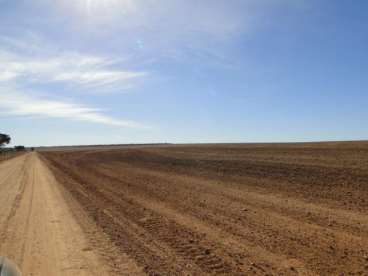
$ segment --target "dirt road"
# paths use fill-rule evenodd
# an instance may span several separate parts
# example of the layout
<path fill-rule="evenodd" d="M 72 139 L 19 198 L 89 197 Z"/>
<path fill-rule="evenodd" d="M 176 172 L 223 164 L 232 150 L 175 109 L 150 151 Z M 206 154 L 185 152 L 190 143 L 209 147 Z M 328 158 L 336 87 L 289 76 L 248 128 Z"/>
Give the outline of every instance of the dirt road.
<path fill-rule="evenodd" d="M 110 274 L 110 268 L 104 264 L 94 251 L 80 225 L 71 211 L 71 207 L 68 203 L 61 188 L 49 170 L 39 158 L 36 153 L 29 153 L 0 163 L 0 254 L 11 258 L 20 268 L 24 275 L 106 275 Z"/>

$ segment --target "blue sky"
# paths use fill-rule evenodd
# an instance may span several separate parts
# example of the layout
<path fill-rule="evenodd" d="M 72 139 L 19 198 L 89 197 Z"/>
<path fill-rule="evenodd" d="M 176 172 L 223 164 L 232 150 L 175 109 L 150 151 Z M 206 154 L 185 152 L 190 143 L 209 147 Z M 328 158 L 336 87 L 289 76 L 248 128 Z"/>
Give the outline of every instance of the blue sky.
<path fill-rule="evenodd" d="M 38 145 L 55 145 L 172 142 L 182 143 L 195 142 L 248 142 L 346 140 L 368 139 L 368 130 L 365 126 L 368 115 L 367 101 L 368 97 L 368 60 L 367 56 L 368 32 L 368 1 L 302 0 L 184 0 L 0 0 L 0 131 L 13 136 L 13 144 Z"/>

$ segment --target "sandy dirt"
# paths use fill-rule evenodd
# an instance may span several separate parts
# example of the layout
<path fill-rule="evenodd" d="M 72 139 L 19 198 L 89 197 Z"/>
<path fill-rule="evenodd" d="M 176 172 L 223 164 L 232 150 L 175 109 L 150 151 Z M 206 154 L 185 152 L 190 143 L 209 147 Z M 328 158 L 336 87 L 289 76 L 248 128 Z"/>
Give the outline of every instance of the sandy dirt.
<path fill-rule="evenodd" d="M 26 275 L 368 275 L 368 142 L 349 142 L 345 143 L 224 145 L 169 145 L 114 148 L 89 148 L 28 153 L 0 163 L 0 254 L 14 260 Z"/>
<path fill-rule="evenodd" d="M 85 215 L 76 220 L 83 226 L 86 218 L 103 236 L 94 239 L 93 247 L 103 255 L 109 265 L 113 263 L 117 273 L 126 271 L 130 274 L 142 272 L 153 275 L 368 275 L 368 142 L 352 143 L 221 145 L 190 145 L 99 150 L 42 152 L 42 158 L 70 197 L 83 211 L 76 213 Z M 107 251 L 103 241 L 109 241 L 113 246 Z M 139 269 L 129 271 L 135 264 Z M 88 237 L 88 227 L 84 227 Z"/>
<path fill-rule="evenodd" d="M 110 266 L 105 264 L 94 250 L 82 228 L 70 209 L 72 205 L 64 196 L 62 187 L 58 184 L 50 171 L 39 158 L 37 153 L 29 153 L 0 163 L 0 254 L 12 259 L 19 267 L 24 275 L 106 275 L 111 274 Z M 77 205 L 72 206 L 77 209 Z"/>

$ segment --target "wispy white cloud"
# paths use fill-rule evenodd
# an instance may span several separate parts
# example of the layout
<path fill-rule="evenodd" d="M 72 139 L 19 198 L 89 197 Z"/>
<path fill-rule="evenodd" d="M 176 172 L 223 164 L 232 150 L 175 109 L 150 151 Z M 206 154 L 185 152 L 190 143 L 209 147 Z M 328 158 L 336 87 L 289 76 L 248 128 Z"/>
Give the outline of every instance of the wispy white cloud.
<path fill-rule="evenodd" d="M 14 79 L 18 76 L 20 75 L 16 72 L 7 70 L 4 70 L 4 71 L 0 73 L 0 82 L 13 80 Z"/>
<path fill-rule="evenodd" d="M 128 80 L 135 78 L 142 77 L 146 75 L 144 72 L 133 72 L 111 71 L 107 71 L 99 70 L 97 71 L 83 71 L 63 72 L 56 75 L 55 74 L 54 81 L 72 82 L 82 84 L 91 84 L 107 85 L 121 81 Z"/>
<path fill-rule="evenodd" d="M 58 118 L 102 124 L 121 127 L 136 128 L 147 128 L 146 126 L 134 121 L 117 119 L 103 114 L 101 109 L 86 106 L 78 103 L 55 100 L 51 100 L 37 97 L 33 97 L 17 91 L 11 90 L 3 89 L 0 93 L 0 102 L 1 114 L 5 115 L 20 116 L 40 116 L 45 117 Z"/>
<path fill-rule="evenodd" d="M 88 85 L 88 89 L 95 87 L 101 88 L 101 86 L 108 85 L 111 89 L 112 85 L 116 89 L 130 85 L 137 79 L 146 76 L 147 72 L 137 71 L 121 70 L 112 68 L 119 61 L 111 59 L 95 56 L 85 55 L 77 53 L 65 53 L 54 55 L 50 57 L 40 57 L 36 55 L 25 55 L 19 52 L 9 52 L 0 48 L 0 82 L 8 82 L 10 81 L 39 83 L 42 84 L 53 82 L 58 82 L 67 85 L 79 86 L 82 90 L 84 85 Z"/>
<path fill-rule="evenodd" d="M 0 37 L 0 114 L 8 116 L 24 116 L 28 118 L 39 117 L 56 118 L 102 124 L 113 126 L 133 128 L 147 128 L 142 124 L 134 121 L 118 119 L 108 115 L 108 111 L 78 103 L 72 100 L 68 101 L 58 99 L 57 91 L 69 90 L 76 91 L 120 91 L 135 84 L 136 80 L 147 75 L 147 72 L 119 69 L 119 63 L 121 59 L 116 59 L 84 54 L 76 52 L 59 52 L 48 45 L 44 54 L 38 40 L 31 37 L 29 43 L 13 38 Z M 26 44 L 31 45 L 32 50 L 28 51 Z M 65 96 L 65 92 L 60 94 Z"/>

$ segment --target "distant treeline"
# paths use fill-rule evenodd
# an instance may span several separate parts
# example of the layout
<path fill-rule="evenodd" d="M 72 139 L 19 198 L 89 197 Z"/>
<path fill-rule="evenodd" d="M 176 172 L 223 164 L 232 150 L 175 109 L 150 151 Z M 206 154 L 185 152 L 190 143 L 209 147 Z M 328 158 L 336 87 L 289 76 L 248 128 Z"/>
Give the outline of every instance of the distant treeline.
<path fill-rule="evenodd" d="M 25 151 L 28 149 L 25 146 L 21 145 L 14 146 L 13 148 L 11 147 L 7 147 L 5 148 L 4 146 L 9 144 L 11 142 L 11 138 L 10 135 L 6 134 L 0 133 L 0 152 L 6 153 L 7 152 L 11 152 L 18 151 L 16 152 Z M 31 151 L 35 150 L 32 148 L 30 148 Z"/>

